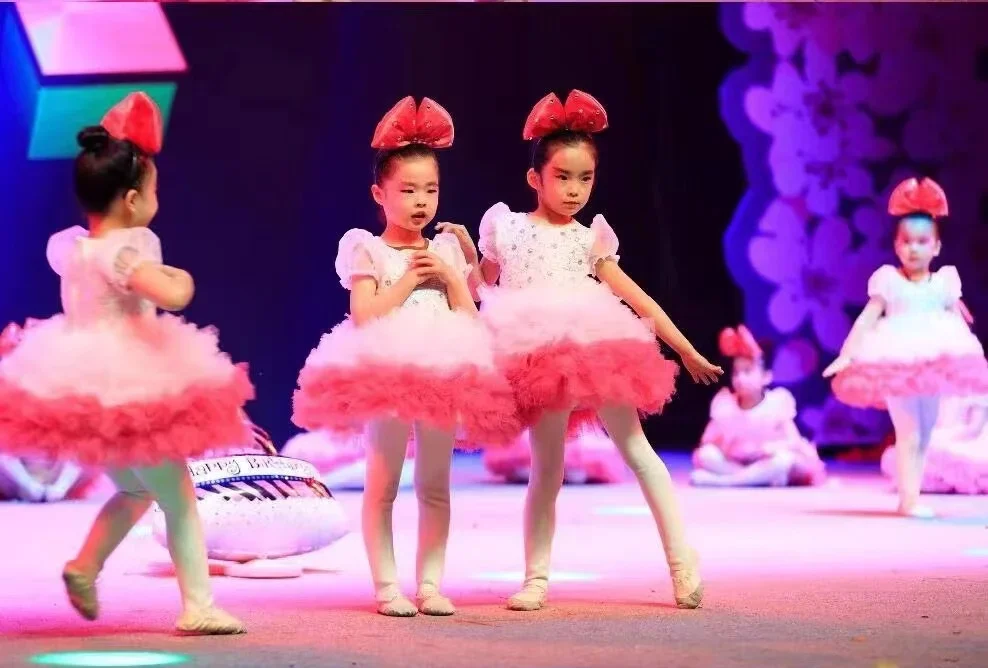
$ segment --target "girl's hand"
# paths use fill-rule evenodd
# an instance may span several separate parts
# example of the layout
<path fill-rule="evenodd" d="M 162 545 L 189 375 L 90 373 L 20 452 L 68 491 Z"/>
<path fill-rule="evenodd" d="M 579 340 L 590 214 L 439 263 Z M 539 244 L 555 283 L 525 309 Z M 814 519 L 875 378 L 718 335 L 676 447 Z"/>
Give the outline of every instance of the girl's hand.
<path fill-rule="evenodd" d="M 412 256 L 408 270 L 417 280 L 418 286 L 430 279 L 435 278 L 447 284 L 455 280 L 455 274 L 452 268 L 437 255 L 427 250 L 416 251 Z"/>
<path fill-rule="evenodd" d="M 849 357 L 844 355 L 840 355 L 823 371 L 822 375 L 825 379 L 833 376 L 848 368 L 851 364 L 853 360 Z"/>
<path fill-rule="evenodd" d="M 688 353 L 681 356 L 684 365 L 694 381 L 706 385 L 716 382 L 723 373 L 723 369 L 713 364 L 696 351 L 693 350 Z"/>
<path fill-rule="evenodd" d="M 436 228 L 438 232 L 448 232 L 453 234 L 458 240 L 462 251 L 468 265 L 476 265 L 479 261 L 479 255 L 476 247 L 469 232 L 464 226 L 446 222 L 442 222 L 437 224 Z"/>

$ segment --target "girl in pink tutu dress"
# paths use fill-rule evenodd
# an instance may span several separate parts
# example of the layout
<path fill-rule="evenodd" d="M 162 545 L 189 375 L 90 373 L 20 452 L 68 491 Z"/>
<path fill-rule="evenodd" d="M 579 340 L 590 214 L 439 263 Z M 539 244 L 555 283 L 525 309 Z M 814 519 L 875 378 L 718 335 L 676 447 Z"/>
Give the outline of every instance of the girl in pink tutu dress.
<path fill-rule="evenodd" d="M 56 502 L 65 499 L 82 499 L 103 492 L 106 486 L 105 477 L 97 467 L 82 467 L 71 461 L 50 459 L 46 457 L 16 456 L 0 453 L 0 500 L 10 500 L 34 502 Z M 24 331 L 17 323 L 10 323 L 0 334 L 0 358 L 10 353 L 21 341 Z M 40 321 L 29 318 L 25 323 L 25 329 L 33 326 Z"/>
<path fill-rule="evenodd" d="M 363 534 L 374 582 L 378 613 L 391 616 L 451 615 L 455 606 L 439 592 L 449 528 L 450 463 L 458 428 L 472 443 L 502 443 L 514 438 L 520 430 L 510 386 L 495 366 L 491 338 L 480 321 L 466 280 L 470 268 L 453 233 L 443 232 L 428 240 L 421 232 L 435 217 L 439 191 L 439 171 L 435 150 L 451 146 L 455 128 L 444 108 L 426 97 L 418 108 L 411 96 L 400 101 L 378 124 L 371 146 L 379 150 L 371 193 L 387 221 L 380 237 L 358 228 L 348 231 L 340 241 L 336 267 L 343 286 L 351 291 L 349 317 L 322 338 L 302 369 L 294 399 L 294 422 L 303 428 L 343 435 L 366 432 L 367 468 L 362 515 Z M 399 590 L 393 546 L 392 513 L 410 434 L 414 426 L 416 448 L 415 485 L 420 515 L 416 604 L 407 599 Z"/>
<path fill-rule="evenodd" d="M 819 484 L 825 476 L 825 468 L 814 445 L 802 437 L 795 423 L 796 403 L 791 393 L 785 388 L 769 388 L 773 376 L 766 366 L 765 354 L 748 329 L 741 324 L 737 329 L 726 328 L 720 335 L 721 354 L 732 359 L 731 389 L 722 388 L 711 402 L 710 420 L 701 438 L 701 445 L 692 455 L 695 469 L 691 477 L 693 484 L 700 486 L 774 486 Z"/>
<path fill-rule="evenodd" d="M 227 634 L 244 632 L 243 624 L 214 605 L 202 532 L 193 486 L 184 460 L 219 444 L 234 442 L 246 436 L 239 410 L 254 394 L 245 369 L 232 364 L 218 348 L 215 331 L 200 330 L 174 316 L 157 314 L 155 306 L 174 311 L 184 308 L 193 295 L 193 280 L 187 272 L 162 264 L 160 242 L 148 227 L 157 210 L 155 155 L 161 148 L 162 120 L 159 109 L 147 95 L 134 92 L 107 113 L 100 126 L 86 128 L 77 135 L 82 149 L 74 165 L 75 192 L 88 218 L 89 230 L 77 226 L 55 234 L 48 243 L 47 260 L 60 277 L 63 312 L 26 330 L 18 346 L 0 361 L 0 443 L 10 453 L 66 458 L 84 464 L 105 466 L 119 491 L 103 507 L 78 555 L 64 567 L 63 577 L 71 604 L 90 621 L 99 615 L 96 580 L 107 558 L 156 499 L 166 515 L 170 553 L 176 565 L 183 606 L 176 629 L 193 634 Z"/>
<path fill-rule="evenodd" d="M 890 198 L 888 213 L 898 218 L 894 249 L 901 266 L 882 265 L 869 279 L 868 292 L 870 299 L 848 336 L 837 359 L 824 372 L 825 377 L 834 376 L 833 389 L 838 399 L 852 406 L 888 409 L 896 435 L 898 472 L 899 514 L 915 517 L 932 517 L 934 511 L 918 503 L 925 456 L 937 420 L 941 398 L 988 394 L 988 365 L 981 345 L 965 321 L 967 311 L 962 302 L 961 282 L 955 266 L 945 266 L 932 273 L 929 265 L 940 254 L 939 220 L 948 214 L 947 199 L 941 187 L 930 179 L 908 179 L 896 187 Z"/>
<path fill-rule="evenodd" d="M 532 166 L 526 177 L 539 198 L 533 213 L 517 213 L 498 203 L 484 215 L 480 228 L 481 274 L 488 287 L 477 286 L 483 297 L 483 317 L 493 331 L 499 361 L 514 389 L 521 414 L 531 426 L 532 466 L 525 512 L 526 577 L 522 590 L 508 600 L 512 610 L 537 610 L 544 605 L 548 589 L 550 551 L 555 525 L 555 504 L 564 476 L 564 444 L 568 425 L 574 430 L 597 416 L 637 478 L 657 524 L 672 577 L 676 602 L 681 608 L 699 607 L 703 591 L 695 554 L 687 543 L 670 473 L 644 436 L 638 413 L 658 413 L 673 395 L 677 364 L 662 357 L 656 335 L 678 352 L 694 380 L 710 384 L 723 372 L 697 352 L 658 305 L 618 267 L 618 237 L 601 215 L 587 228 L 573 217 L 585 206 L 593 188 L 598 155 L 592 134 L 607 128 L 607 114 L 599 102 L 585 93 L 573 90 L 564 106 L 553 93 L 535 105 L 524 127 L 523 138 L 534 141 Z M 468 239 L 462 239 L 472 261 L 476 255 Z"/>

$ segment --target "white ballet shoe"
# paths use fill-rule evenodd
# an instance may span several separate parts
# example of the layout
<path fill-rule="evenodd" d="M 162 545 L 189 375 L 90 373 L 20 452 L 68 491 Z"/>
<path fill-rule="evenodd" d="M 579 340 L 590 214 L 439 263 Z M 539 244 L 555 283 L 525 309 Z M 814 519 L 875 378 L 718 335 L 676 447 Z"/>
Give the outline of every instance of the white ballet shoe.
<path fill-rule="evenodd" d="M 62 577 L 70 603 L 77 612 L 84 618 L 90 621 L 97 619 L 99 612 L 99 604 L 96 586 L 96 578 L 83 573 L 70 563 L 63 570 Z"/>
<path fill-rule="evenodd" d="M 416 596 L 416 602 L 418 611 L 425 615 L 432 616 L 449 616 L 455 614 L 456 610 L 454 605 L 451 600 L 432 587 L 422 587 Z"/>
<path fill-rule="evenodd" d="M 704 585 L 699 572 L 699 559 L 697 553 L 691 549 L 687 560 L 670 568 L 670 573 L 672 580 L 675 600 L 678 608 L 685 609 L 695 609 L 701 607 L 704 591 Z"/>
<path fill-rule="evenodd" d="M 507 609 L 515 611 L 537 611 L 544 607 L 547 597 L 547 585 L 542 581 L 529 581 L 524 584 L 522 590 L 510 597 L 507 604 Z"/>
<path fill-rule="evenodd" d="M 935 511 L 928 506 L 917 504 L 913 504 L 908 506 L 900 504 L 897 511 L 900 515 L 917 519 L 931 519 L 936 517 Z"/>
<path fill-rule="evenodd" d="M 176 630 L 185 635 L 233 635 L 246 633 L 246 628 L 242 622 L 228 613 L 216 607 L 211 607 L 204 611 L 185 611 L 176 622 Z"/>
<path fill-rule="evenodd" d="M 390 587 L 378 593 L 377 602 L 377 611 L 380 615 L 395 617 L 413 617 L 417 615 L 419 610 L 416 606 L 395 587 Z"/>

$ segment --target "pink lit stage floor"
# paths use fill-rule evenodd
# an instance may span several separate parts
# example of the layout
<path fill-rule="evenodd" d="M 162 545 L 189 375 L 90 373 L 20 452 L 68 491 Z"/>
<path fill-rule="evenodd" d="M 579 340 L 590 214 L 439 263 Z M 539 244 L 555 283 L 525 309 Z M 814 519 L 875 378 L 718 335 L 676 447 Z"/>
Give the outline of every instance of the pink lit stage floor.
<path fill-rule="evenodd" d="M 486 484 L 477 457 L 458 458 L 446 589 L 460 607 L 454 618 L 389 619 L 374 614 L 359 528 L 359 493 L 340 494 L 355 531 L 328 549 L 302 559 L 311 572 L 296 580 L 215 579 L 218 600 L 249 622 L 250 634 L 238 638 L 179 638 L 169 632 L 178 608 L 175 580 L 146 574 L 146 563 L 167 558 L 144 526 L 131 535 L 109 564 L 102 581 L 103 616 L 97 623 L 82 622 L 67 605 L 58 577 L 60 566 L 80 541 L 97 508 L 91 502 L 51 506 L 0 504 L 2 587 L 0 594 L 0 666 L 17 666 L 41 652 L 131 650 L 180 653 L 193 665 L 239 668 L 278 666 L 467 666 L 642 667 L 669 666 L 988 666 L 988 498 L 931 497 L 942 518 L 928 522 L 893 517 L 894 498 L 876 473 L 861 469 L 839 469 L 828 487 L 806 490 L 696 490 L 684 485 L 685 459 L 673 458 L 692 539 L 702 554 L 707 586 L 706 606 L 698 611 L 676 611 L 654 527 L 634 485 L 566 487 L 560 498 L 551 605 L 539 613 L 512 613 L 502 607 L 521 577 L 523 487 Z M 413 580 L 415 511 L 413 494 L 403 491 L 396 509 L 397 547 L 404 581 Z"/>

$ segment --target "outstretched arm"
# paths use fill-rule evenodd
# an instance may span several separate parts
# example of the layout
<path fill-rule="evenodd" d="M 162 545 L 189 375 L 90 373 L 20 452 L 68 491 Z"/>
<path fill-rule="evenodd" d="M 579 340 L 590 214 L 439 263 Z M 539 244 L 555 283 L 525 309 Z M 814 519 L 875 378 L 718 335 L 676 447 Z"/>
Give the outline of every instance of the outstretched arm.
<path fill-rule="evenodd" d="M 721 368 L 712 364 L 702 357 L 654 299 L 649 296 L 636 282 L 627 275 L 613 259 L 606 258 L 599 261 L 596 267 L 596 274 L 599 279 L 609 286 L 612 291 L 629 305 L 641 317 L 653 321 L 655 334 L 679 355 L 695 380 L 708 384 L 715 381 L 723 372 Z"/>
<path fill-rule="evenodd" d="M 865 333 L 873 328 L 883 313 L 885 306 L 884 301 L 879 297 L 872 297 L 857 318 L 854 323 L 840 351 L 838 358 L 825 369 L 823 373 L 824 378 L 832 376 L 849 366 L 856 353 L 862 337 Z"/>

